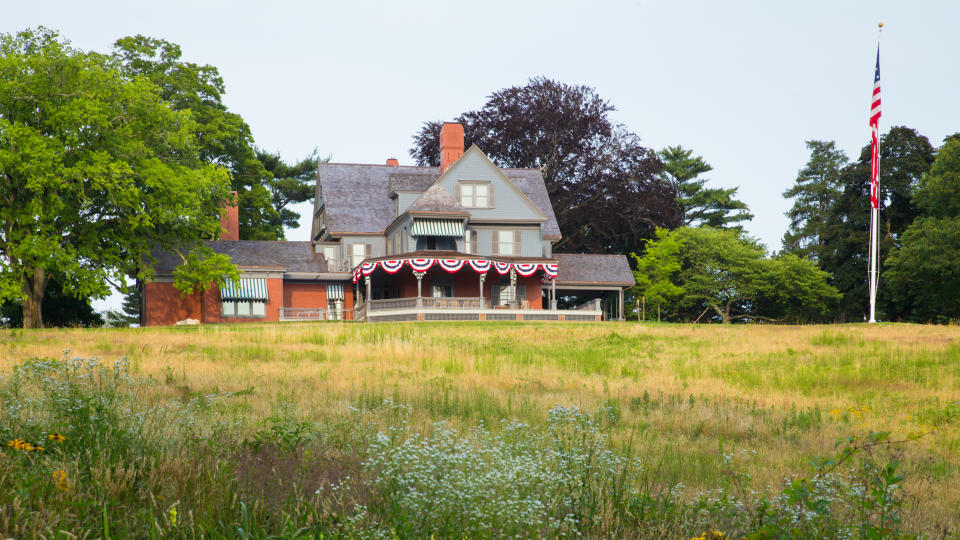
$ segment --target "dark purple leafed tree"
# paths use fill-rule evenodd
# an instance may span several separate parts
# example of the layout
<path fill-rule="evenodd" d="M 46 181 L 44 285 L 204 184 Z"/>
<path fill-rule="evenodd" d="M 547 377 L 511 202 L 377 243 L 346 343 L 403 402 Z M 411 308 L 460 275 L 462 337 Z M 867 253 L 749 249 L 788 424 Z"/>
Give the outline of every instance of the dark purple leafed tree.
<path fill-rule="evenodd" d="M 507 88 L 494 92 L 480 110 L 466 112 L 454 119 L 464 125 L 466 145 L 476 144 L 500 167 L 541 168 L 563 237 L 562 242 L 555 247 L 558 252 L 626 253 L 642 251 L 642 240 L 652 237 L 656 227 L 675 228 L 680 220 L 675 189 L 657 178 L 663 166 L 654 152 L 640 144 L 638 136 L 610 120 L 608 114 L 615 109 L 590 87 L 567 85 L 543 77 L 530 79 L 526 85 Z M 410 154 L 420 166 L 439 166 L 439 132 L 442 121 L 425 122 L 414 138 Z"/>

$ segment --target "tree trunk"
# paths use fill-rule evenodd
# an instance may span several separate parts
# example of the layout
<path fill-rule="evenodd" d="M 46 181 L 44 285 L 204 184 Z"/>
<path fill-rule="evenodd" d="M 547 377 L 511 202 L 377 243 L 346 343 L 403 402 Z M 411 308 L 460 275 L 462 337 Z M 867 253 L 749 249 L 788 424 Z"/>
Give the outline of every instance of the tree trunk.
<path fill-rule="evenodd" d="M 23 308 L 23 328 L 43 328 L 42 311 L 42 303 L 48 278 L 44 270 L 38 267 L 34 267 L 33 269 L 25 272 L 22 290 L 24 295 Z"/>
<path fill-rule="evenodd" d="M 202 325 L 206 322 L 205 311 L 205 292 L 202 288 L 199 295 L 200 307 L 200 321 Z"/>
<path fill-rule="evenodd" d="M 722 323 L 725 324 L 730 324 L 731 322 L 731 318 L 730 314 L 731 304 L 732 303 L 728 302 L 723 313 L 721 314 L 722 318 Z"/>

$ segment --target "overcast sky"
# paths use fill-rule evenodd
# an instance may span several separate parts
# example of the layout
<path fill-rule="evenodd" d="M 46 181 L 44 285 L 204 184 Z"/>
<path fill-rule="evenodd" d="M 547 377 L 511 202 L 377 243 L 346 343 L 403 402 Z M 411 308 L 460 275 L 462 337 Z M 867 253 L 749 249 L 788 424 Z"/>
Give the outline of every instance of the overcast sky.
<path fill-rule="evenodd" d="M 641 136 L 652 149 L 678 144 L 693 150 L 713 166 L 709 186 L 739 188 L 739 194 L 756 216 L 746 229 L 772 249 L 779 249 L 790 202 L 782 198 L 808 157 L 804 140 L 833 139 L 852 159 L 869 140 L 868 116 L 879 20 L 884 22 L 881 64 L 883 95 L 882 131 L 896 124 L 915 128 L 938 147 L 946 135 L 960 131 L 960 116 L 957 112 L 960 2 L 846 1 L 763 2 L 571 1 L 396 2 L 344 1 L 335 3 L 270 1 L 34 2 L 5 2 L 0 19 L 0 33 L 41 25 L 57 30 L 78 48 L 107 52 L 118 37 L 141 34 L 179 43 L 188 61 L 216 66 L 226 82 L 225 104 L 249 123 L 257 144 L 293 162 L 316 149 L 336 162 L 381 163 L 393 156 L 410 165 L 411 137 L 423 121 L 450 119 L 464 111 L 480 107 L 491 92 L 542 75 L 567 83 L 589 85 L 617 108 L 613 118 Z M 288 231 L 288 239 L 308 240 L 310 219 L 303 217 L 301 229 Z M 308 204 L 299 209 L 308 217 Z"/>

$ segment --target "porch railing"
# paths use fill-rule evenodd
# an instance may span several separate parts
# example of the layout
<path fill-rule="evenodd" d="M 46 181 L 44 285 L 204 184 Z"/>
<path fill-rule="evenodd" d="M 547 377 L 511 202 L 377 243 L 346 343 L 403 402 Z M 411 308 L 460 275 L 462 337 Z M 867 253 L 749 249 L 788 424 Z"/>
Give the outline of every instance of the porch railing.
<path fill-rule="evenodd" d="M 446 308 L 455 309 L 481 309 L 485 307 L 485 298 L 473 297 L 412 297 L 410 298 L 387 299 L 373 300 L 369 301 L 368 306 L 369 311 L 395 310 L 398 309 L 414 309 L 420 307 L 430 309 L 442 309 Z"/>
<path fill-rule="evenodd" d="M 345 309 L 335 310 L 319 308 L 299 308 L 281 307 L 279 310 L 279 319 L 282 321 L 308 321 L 331 320 L 354 320 L 354 314 L 352 309 Z"/>

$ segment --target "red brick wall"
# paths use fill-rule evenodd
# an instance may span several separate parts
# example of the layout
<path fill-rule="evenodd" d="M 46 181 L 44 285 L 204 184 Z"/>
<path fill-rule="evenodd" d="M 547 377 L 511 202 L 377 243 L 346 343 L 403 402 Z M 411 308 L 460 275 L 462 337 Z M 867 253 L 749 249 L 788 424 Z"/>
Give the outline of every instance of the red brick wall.
<path fill-rule="evenodd" d="M 286 282 L 283 289 L 283 306 L 295 308 L 327 308 L 326 289 L 326 283 L 308 283 Z"/>
<path fill-rule="evenodd" d="M 229 317 L 225 318 L 221 316 L 221 302 L 219 289 L 214 287 L 203 294 L 205 319 L 201 317 L 200 304 L 200 295 L 196 294 L 181 298 L 180 292 L 169 282 L 152 282 L 144 284 L 144 326 L 171 325 L 188 317 L 210 323 L 233 322 L 258 322 L 279 320 L 279 309 L 284 299 L 284 287 L 283 280 L 279 278 L 267 279 L 268 299 L 266 307 L 266 316 L 262 318 L 245 318 Z"/>

